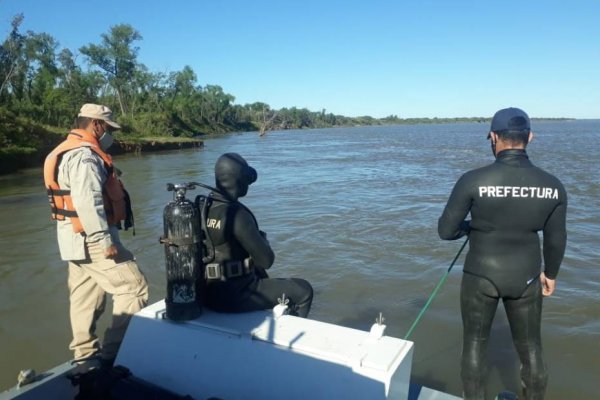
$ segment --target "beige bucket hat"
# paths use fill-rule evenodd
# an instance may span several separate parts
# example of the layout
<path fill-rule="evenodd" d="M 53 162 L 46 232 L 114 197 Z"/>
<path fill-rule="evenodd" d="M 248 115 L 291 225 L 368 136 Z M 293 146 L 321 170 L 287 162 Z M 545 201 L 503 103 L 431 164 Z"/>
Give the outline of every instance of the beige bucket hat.
<path fill-rule="evenodd" d="M 121 129 L 121 126 L 115 122 L 112 118 L 112 111 L 107 107 L 103 105 L 100 105 L 89 103 L 82 105 L 78 117 L 85 117 L 105 121 L 109 125 L 115 129 Z"/>

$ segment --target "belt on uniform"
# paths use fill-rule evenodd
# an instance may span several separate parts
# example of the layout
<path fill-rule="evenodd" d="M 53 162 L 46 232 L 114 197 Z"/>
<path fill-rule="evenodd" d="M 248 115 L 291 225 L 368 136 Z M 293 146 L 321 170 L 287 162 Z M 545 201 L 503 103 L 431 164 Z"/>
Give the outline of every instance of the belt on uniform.
<path fill-rule="evenodd" d="M 242 261 L 230 261 L 222 263 L 215 263 L 207 264 L 205 268 L 205 278 L 208 280 L 219 280 L 224 281 L 228 279 L 240 277 L 252 273 L 254 269 L 252 258 L 247 258 Z"/>

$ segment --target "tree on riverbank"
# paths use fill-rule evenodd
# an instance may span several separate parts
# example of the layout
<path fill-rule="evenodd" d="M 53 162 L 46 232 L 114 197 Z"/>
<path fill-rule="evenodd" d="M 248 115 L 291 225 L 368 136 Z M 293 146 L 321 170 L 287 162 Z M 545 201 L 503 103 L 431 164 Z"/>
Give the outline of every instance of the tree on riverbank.
<path fill-rule="evenodd" d="M 122 115 L 126 115 L 126 110 L 130 108 L 126 106 L 135 95 L 135 78 L 140 67 L 137 62 L 137 54 L 140 47 L 134 47 L 133 43 L 142 39 L 142 36 L 134 28 L 129 25 L 124 24 L 111 27 L 109 33 L 101 35 L 102 41 L 100 45 L 90 44 L 79 49 L 82 54 L 86 56 L 91 65 L 99 68 L 104 72 L 106 81 L 114 90 L 120 109 Z"/>
<path fill-rule="evenodd" d="M 236 131 L 274 130 L 403 123 L 410 122 L 443 122 L 443 120 L 404 120 L 395 116 L 379 119 L 366 116 L 353 118 L 328 113 L 324 110 L 314 112 L 307 109 L 294 107 L 275 110 L 265 103 L 258 102 L 244 105 L 235 104 L 235 97 L 214 84 L 199 85 L 196 73 L 187 65 L 180 71 L 164 73 L 150 71 L 137 57 L 142 34 L 128 24 L 119 24 L 110 27 L 107 33 L 101 35 L 99 43 L 90 43 L 75 51 L 62 47 L 49 33 L 22 32 L 21 26 L 25 16 L 18 14 L 11 21 L 9 33 L 0 46 L 0 150 L 0 164 L 42 157 L 44 150 L 62 137 L 55 132 L 66 132 L 72 125 L 77 111 L 82 104 L 90 102 L 105 104 L 114 109 L 123 128 L 121 138 L 146 136 L 187 137 Z"/>

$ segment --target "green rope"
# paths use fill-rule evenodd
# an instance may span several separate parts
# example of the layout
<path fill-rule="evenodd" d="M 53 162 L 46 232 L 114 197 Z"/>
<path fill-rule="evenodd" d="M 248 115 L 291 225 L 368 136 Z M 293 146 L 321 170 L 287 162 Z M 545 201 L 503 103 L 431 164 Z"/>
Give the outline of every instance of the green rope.
<path fill-rule="evenodd" d="M 423 315 L 441 287 L 445 281 L 450 272 L 469 240 L 468 236 L 462 245 L 446 272 L 441 279 L 430 296 L 428 300 L 422 309 L 407 333 L 404 338 L 404 340 L 408 340 L 408 339 L 417 325 Z"/>

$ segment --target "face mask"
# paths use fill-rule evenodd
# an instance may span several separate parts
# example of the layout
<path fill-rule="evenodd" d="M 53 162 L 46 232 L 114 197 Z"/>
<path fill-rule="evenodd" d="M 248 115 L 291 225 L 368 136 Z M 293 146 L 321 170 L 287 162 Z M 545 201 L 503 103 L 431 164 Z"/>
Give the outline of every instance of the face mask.
<path fill-rule="evenodd" d="M 105 131 L 98 140 L 100 145 L 101 149 L 105 151 L 113 144 L 114 140 L 111 134 Z"/>

